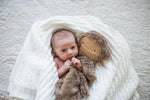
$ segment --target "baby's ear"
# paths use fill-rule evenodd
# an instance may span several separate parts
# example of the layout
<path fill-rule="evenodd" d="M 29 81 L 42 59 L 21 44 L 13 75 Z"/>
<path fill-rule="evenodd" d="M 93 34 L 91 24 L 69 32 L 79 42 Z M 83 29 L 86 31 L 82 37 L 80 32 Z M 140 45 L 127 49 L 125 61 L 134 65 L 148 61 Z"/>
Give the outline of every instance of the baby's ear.
<path fill-rule="evenodd" d="M 52 52 L 51 53 L 53 57 L 56 57 L 56 53 L 52 48 Z"/>

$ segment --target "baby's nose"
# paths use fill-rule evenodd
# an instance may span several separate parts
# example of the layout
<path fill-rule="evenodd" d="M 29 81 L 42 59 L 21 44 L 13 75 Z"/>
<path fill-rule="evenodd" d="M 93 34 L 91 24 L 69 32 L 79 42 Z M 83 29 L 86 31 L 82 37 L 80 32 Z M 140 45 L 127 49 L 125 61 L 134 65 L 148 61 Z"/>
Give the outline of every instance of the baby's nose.
<path fill-rule="evenodd" d="M 72 54 L 72 50 L 69 49 L 68 52 L 68 54 Z"/>

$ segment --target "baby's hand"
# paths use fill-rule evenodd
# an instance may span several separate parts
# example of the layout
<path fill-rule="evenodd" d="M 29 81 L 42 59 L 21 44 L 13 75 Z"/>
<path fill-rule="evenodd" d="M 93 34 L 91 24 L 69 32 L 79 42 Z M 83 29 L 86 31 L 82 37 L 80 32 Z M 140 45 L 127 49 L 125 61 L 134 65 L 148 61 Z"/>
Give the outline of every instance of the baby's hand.
<path fill-rule="evenodd" d="M 66 60 L 64 64 L 65 67 L 69 69 L 71 68 L 72 64 L 71 60 Z"/>
<path fill-rule="evenodd" d="M 74 57 L 72 59 L 72 64 L 78 68 L 80 70 L 82 70 L 81 65 L 81 64 L 80 60 Z"/>

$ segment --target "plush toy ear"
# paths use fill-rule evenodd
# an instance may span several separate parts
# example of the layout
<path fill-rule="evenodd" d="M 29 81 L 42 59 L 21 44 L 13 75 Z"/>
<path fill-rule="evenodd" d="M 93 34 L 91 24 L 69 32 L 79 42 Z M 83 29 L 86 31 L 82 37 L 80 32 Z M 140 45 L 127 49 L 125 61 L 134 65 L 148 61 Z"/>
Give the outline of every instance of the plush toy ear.
<path fill-rule="evenodd" d="M 101 47 L 97 44 L 95 40 L 87 36 L 83 37 L 82 37 L 79 43 L 79 48 L 82 53 L 87 56 L 91 59 L 93 60 L 96 59 L 101 52 Z"/>

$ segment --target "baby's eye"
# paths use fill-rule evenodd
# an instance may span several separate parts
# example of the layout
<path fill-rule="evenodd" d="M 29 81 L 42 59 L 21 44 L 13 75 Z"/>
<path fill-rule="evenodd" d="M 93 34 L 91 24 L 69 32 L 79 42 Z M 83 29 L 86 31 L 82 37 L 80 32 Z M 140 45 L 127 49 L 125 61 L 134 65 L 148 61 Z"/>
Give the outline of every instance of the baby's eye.
<path fill-rule="evenodd" d="M 71 48 L 74 49 L 76 47 L 74 46 Z"/>
<path fill-rule="evenodd" d="M 63 49 L 62 52 L 65 52 L 67 50 Z"/>

